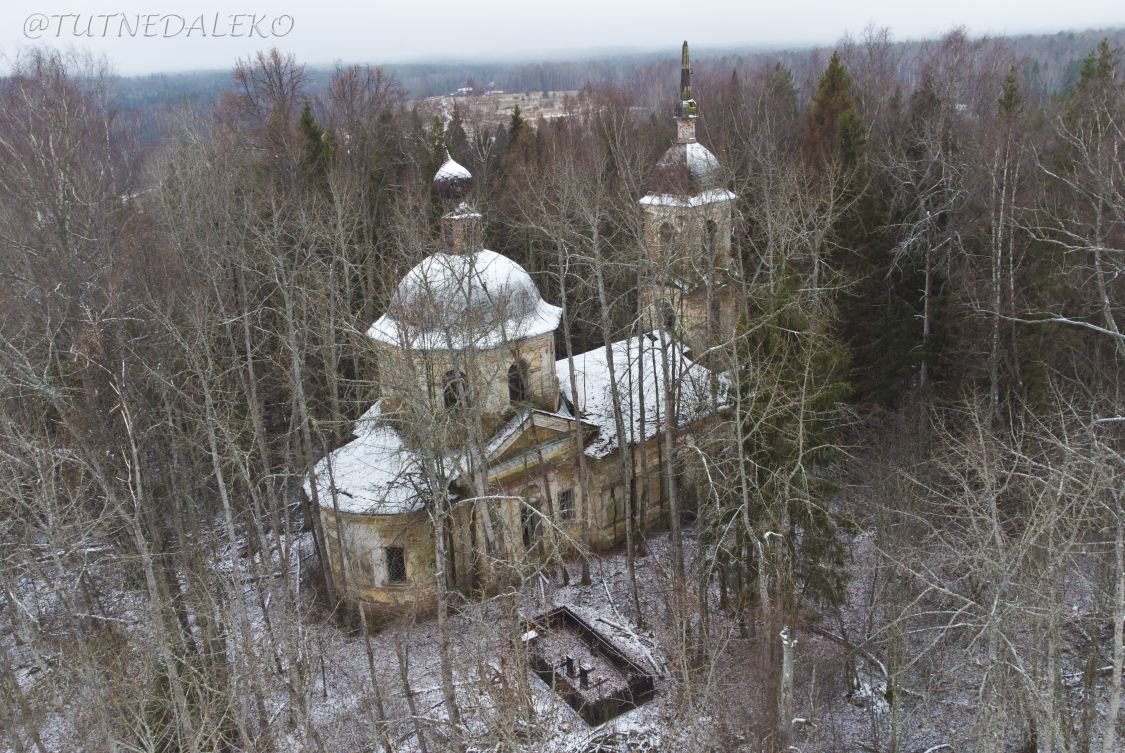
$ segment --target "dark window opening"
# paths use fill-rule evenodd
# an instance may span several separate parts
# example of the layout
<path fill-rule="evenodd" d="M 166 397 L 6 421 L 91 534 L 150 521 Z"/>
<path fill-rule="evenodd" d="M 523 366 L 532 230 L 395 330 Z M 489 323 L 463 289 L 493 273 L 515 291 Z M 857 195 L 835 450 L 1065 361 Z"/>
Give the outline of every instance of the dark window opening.
<path fill-rule="evenodd" d="M 528 501 L 521 508 L 521 513 L 522 535 L 524 546 L 529 549 L 538 542 L 540 530 L 540 520 L 539 516 L 538 505 L 534 502 Z"/>
<path fill-rule="evenodd" d="M 445 409 L 451 409 L 459 406 L 468 407 L 467 392 L 467 382 L 463 372 L 455 371 L 452 370 L 445 373 L 444 380 L 443 398 Z"/>
<path fill-rule="evenodd" d="M 671 223 L 662 223 L 659 229 L 659 241 L 662 248 L 666 248 L 671 245 L 674 232 Z"/>
<path fill-rule="evenodd" d="M 406 566 L 404 549 L 401 547 L 385 547 L 387 579 L 387 583 L 402 583 L 406 581 Z"/>
<path fill-rule="evenodd" d="M 512 404 L 523 402 L 527 399 L 528 367 L 525 361 L 521 360 L 511 364 L 508 370 L 508 388 L 510 401 Z"/>
<path fill-rule="evenodd" d="M 558 494 L 558 507 L 560 518 L 566 520 L 573 519 L 575 510 L 574 501 L 574 490 L 569 488 L 561 490 Z"/>

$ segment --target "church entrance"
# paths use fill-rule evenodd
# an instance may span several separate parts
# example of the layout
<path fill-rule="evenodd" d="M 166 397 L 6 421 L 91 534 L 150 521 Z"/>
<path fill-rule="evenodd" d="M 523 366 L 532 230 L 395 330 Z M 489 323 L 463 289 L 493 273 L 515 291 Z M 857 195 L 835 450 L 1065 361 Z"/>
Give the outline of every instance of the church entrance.
<path fill-rule="evenodd" d="M 541 537 L 542 517 L 542 496 L 537 493 L 532 496 L 528 497 L 521 506 L 521 518 L 522 536 L 525 549 L 529 551 L 537 545 Z"/>

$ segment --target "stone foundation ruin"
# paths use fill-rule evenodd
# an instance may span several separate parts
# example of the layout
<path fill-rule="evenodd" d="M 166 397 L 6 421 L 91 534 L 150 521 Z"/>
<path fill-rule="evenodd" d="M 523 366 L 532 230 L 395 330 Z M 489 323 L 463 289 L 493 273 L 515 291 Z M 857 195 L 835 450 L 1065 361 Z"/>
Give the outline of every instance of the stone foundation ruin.
<path fill-rule="evenodd" d="M 597 726 L 645 702 L 655 694 L 654 677 L 612 643 L 604 634 L 563 605 L 525 623 L 522 639 L 527 649 L 530 668 L 590 726 Z"/>

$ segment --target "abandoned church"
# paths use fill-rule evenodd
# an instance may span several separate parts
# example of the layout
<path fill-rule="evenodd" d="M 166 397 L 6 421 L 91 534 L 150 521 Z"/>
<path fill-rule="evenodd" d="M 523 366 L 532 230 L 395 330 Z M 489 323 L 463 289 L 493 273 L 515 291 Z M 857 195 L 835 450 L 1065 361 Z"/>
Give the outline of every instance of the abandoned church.
<path fill-rule="evenodd" d="M 639 202 L 643 228 L 642 253 L 659 273 L 637 294 L 643 315 L 631 336 L 576 354 L 560 332 L 564 311 L 544 299 L 528 271 L 510 259 L 482 247 L 482 216 L 467 201 L 474 178 L 450 157 L 433 178 L 432 190 L 449 209 L 441 218 L 440 251 L 420 261 L 402 278 L 384 314 L 367 330 L 377 354 L 379 399 L 355 424 L 352 439 L 320 461 L 304 487 L 318 507 L 334 580 L 345 601 L 380 615 L 429 606 L 436 597 L 436 577 L 463 591 L 489 587 L 521 561 L 566 553 L 581 543 L 602 551 L 625 541 L 627 497 L 645 500 L 635 524 L 649 529 L 668 521 L 666 478 L 658 469 L 672 456 L 664 448 L 667 436 L 685 444 L 723 408 L 725 383 L 720 360 L 708 352 L 733 329 L 729 286 L 733 192 L 726 190 L 717 158 L 695 138 L 698 109 L 691 92 L 691 71 L 684 43 L 680 99 L 675 106 L 676 140 L 651 171 L 647 193 Z"/>

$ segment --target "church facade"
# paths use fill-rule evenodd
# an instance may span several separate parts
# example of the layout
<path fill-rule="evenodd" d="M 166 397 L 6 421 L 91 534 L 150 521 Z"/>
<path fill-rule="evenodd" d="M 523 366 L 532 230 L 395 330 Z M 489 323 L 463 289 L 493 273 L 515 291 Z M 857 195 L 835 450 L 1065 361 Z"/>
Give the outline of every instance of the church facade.
<path fill-rule="evenodd" d="M 665 456 L 661 451 L 666 405 L 673 404 L 676 435 L 685 439 L 712 420 L 724 403 L 710 350 L 733 328 L 729 285 L 732 194 L 722 186 L 721 169 L 713 154 L 695 140 L 696 109 L 685 42 L 680 100 L 676 107 L 677 139 L 657 164 L 639 208 L 644 216 L 644 249 L 654 270 L 651 285 L 638 293 L 651 318 L 643 331 L 604 347 L 566 357 L 555 351 L 562 309 L 544 300 L 531 277 L 519 264 L 482 246 L 482 216 L 465 201 L 473 180 L 469 172 L 449 157 L 435 176 L 432 189 L 449 206 L 441 221 L 441 251 L 422 260 L 402 278 L 386 312 L 369 329 L 379 364 L 380 399 L 355 423 L 352 439 L 320 461 L 304 487 L 317 505 L 333 578 L 344 601 L 380 614 L 431 606 L 438 578 L 463 591 L 489 587 L 527 564 L 570 552 L 585 540 L 592 549 L 608 549 L 625 541 L 627 496 L 643 518 L 632 522 L 649 530 L 667 518 Z"/>

